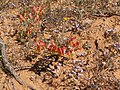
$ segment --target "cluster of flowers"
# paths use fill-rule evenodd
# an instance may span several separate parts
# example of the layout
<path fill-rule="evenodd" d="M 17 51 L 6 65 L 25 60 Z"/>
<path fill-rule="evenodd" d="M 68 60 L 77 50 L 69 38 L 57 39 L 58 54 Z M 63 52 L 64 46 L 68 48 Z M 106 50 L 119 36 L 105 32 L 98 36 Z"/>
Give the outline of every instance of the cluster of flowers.
<path fill-rule="evenodd" d="M 34 6 L 29 8 L 27 6 L 24 10 L 24 12 L 23 10 L 21 14 L 19 14 L 19 19 L 21 24 L 22 22 L 25 27 L 25 29 L 27 36 L 30 36 L 31 35 L 33 31 L 35 31 L 39 30 L 39 28 L 42 22 L 41 17 L 42 19 L 44 15 L 43 14 L 43 6 L 40 4 L 36 5 L 32 5 Z"/>
<path fill-rule="evenodd" d="M 40 40 L 36 42 L 37 50 L 41 51 L 42 49 L 46 49 L 51 52 L 53 53 L 54 52 L 59 54 L 60 55 L 64 55 L 65 54 L 69 55 L 73 53 L 75 51 L 75 47 L 76 48 L 80 49 L 78 48 L 79 46 L 79 42 L 78 41 L 74 42 L 74 41 L 76 38 L 76 36 L 75 36 L 71 38 L 68 43 L 68 46 L 64 46 L 60 47 L 56 45 L 54 41 L 51 41 L 47 46 L 46 43 L 41 40 Z M 71 46 L 71 48 L 68 47 Z"/>
<path fill-rule="evenodd" d="M 43 6 L 40 4 L 36 4 L 38 5 L 33 5 L 32 7 L 26 8 L 27 9 L 21 12 L 23 13 L 19 15 L 19 19 L 22 24 L 25 25 L 25 29 L 24 31 L 28 37 L 34 32 L 38 32 L 42 23 L 41 17 L 42 18 L 44 17 L 43 10 Z M 47 44 L 42 40 L 35 40 L 37 50 L 40 51 L 46 49 L 50 52 L 54 53 L 58 53 L 60 55 L 68 54 L 69 55 L 71 54 L 76 50 L 74 49 L 79 47 L 79 42 L 75 40 L 76 38 L 76 36 L 72 36 L 74 37 L 71 37 L 68 41 L 66 45 L 60 46 L 56 45 L 56 44 L 52 39 L 49 44 Z"/>

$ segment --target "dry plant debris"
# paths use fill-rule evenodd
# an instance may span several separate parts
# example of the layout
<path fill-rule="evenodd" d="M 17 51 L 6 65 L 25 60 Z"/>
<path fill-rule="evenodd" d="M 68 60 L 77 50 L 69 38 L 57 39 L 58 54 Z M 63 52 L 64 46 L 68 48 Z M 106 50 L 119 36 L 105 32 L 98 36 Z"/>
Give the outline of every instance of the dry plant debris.
<path fill-rule="evenodd" d="M 0 55 L 0 82 L 1 90 L 24 90 L 33 89 L 34 86 L 34 90 L 120 90 L 120 0 L 9 0 L 5 1 L 3 0 L 0 4 L 0 35 L 3 40 L 0 41 L 1 46 L 2 44 Z M 6 46 L 6 54 L 2 51 L 5 51 L 5 44 Z M 18 82 L 22 80 L 25 84 Z M 9 72 L 5 73 L 7 69 Z M 11 75 L 15 78 L 10 77 Z M 27 85 L 29 87 L 24 87 Z M 5 58 L 8 57 L 8 59 Z"/>

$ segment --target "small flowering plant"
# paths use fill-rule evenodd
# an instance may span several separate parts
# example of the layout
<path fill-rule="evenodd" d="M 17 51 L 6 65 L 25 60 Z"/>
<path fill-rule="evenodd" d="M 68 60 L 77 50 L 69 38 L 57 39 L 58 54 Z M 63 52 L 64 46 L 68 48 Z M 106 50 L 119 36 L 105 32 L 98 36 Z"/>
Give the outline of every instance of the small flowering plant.
<path fill-rule="evenodd" d="M 19 33 L 21 34 L 24 30 L 24 39 L 26 37 L 30 37 L 28 38 L 36 36 L 37 32 L 40 31 L 40 27 L 41 27 L 44 14 L 43 13 L 43 5 L 39 3 L 35 4 L 33 4 L 26 6 L 28 5 L 23 6 L 21 10 L 19 15 L 18 16 L 22 27 L 23 25 L 24 29 L 23 27 Z"/>
<path fill-rule="evenodd" d="M 52 54 L 57 54 L 62 56 L 66 56 L 66 55 L 70 58 L 72 58 L 73 55 L 76 50 L 80 50 L 79 42 L 75 40 L 78 38 L 75 36 L 74 36 L 72 37 L 71 38 L 66 40 L 65 42 L 64 40 L 64 44 L 62 44 L 59 42 L 56 43 L 55 40 L 50 40 L 49 43 L 47 43 L 41 40 L 36 41 L 36 48 L 38 52 L 39 50 L 39 52 L 43 50 L 44 52 L 46 49 L 47 53 L 54 55 Z"/>
<path fill-rule="evenodd" d="M 65 55 L 69 56 L 71 59 L 72 57 L 73 52 L 74 52 L 79 49 L 79 41 L 77 36 L 71 35 L 64 40 L 64 34 L 66 33 L 62 32 L 55 33 L 50 30 L 49 29 L 51 28 L 47 28 L 45 27 L 47 26 L 43 25 L 44 21 L 43 19 L 45 19 L 44 5 L 38 2 L 37 4 L 37 0 L 36 1 L 36 3 L 33 3 L 29 5 L 24 5 L 21 11 L 20 10 L 19 19 L 22 27 L 21 30 L 19 32 L 19 36 L 20 40 L 18 41 L 22 42 L 26 42 L 34 44 L 37 52 L 39 52 L 43 51 L 44 53 L 46 52 L 50 54 L 55 54 L 57 53 L 59 55 L 63 55 L 61 56 Z M 46 39 L 46 38 L 44 34 L 47 33 L 48 33 L 48 37 L 50 35 L 52 36 L 48 39 L 50 40 Z M 69 19 L 68 18 L 64 18 L 65 21 Z"/>

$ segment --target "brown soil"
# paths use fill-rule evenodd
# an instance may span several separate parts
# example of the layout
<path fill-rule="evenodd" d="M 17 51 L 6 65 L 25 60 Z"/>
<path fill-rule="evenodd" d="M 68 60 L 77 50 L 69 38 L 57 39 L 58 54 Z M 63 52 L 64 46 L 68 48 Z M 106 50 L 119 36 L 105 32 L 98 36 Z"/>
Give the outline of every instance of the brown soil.
<path fill-rule="evenodd" d="M 120 89 L 120 38 L 120 16 L 112 15 L 114 16 L 106 17 L 99 17 L 90 15 L 79 21 L 80 22 L 82 23 L 83 28 L 80 34 L 76 34 L 77 37 L 79 37 L 80 47 L 81 45 L 81 50 L 77 50 L 74 54 L 72 59 L 69 60 L 64 62 L 67 65 L 62 65 L 57 69 L 54 71 L 58 77 L 53 76 L 50 72 L 41 72 L 41 75 L 35 74 L 34 69 L 33 71 L 28 69 L 16 71 L 23 80 L 27 83 L 33 86 L 38 90 L 98 90 L 98 87 L 97 89 L 93 88 L 90 88 L 86 86 L 88 88 L 84 88 L 86 84 L 87 85 L 93 85 L 89 83 L 88 83 L 90 78 L 95 76 L 97 78 L 98 76 L 99 80 L 100 80 L 100 75 L 104 75 L 101 77 L 101 81 L 98 81 L 95 83 L 102 83 L 99 85 L 105 84 L 105 82 L 108 83 L 108 86 L 105 86 L 104 89 L 99 89 L 102 90 L 115 90 L 115 88 L 117 88 L 116 90 Z M 14 8 L 7 8 L 4 10 L 0 11 L 0 35 L 1 37 L 4 41 L 6 45 L 6 49 L 8 58 L 11 61 L 9 62 L 15 66 L 15 67 L 32 66 L 42 57 L 39 53 L 30 63 L 29 60 L 25 60 L 26 54 L 32 54 L 32 52 L 28 51 L 25 49 L 23 49 L 23 45 L 19 44 L 16 40 L 16 36 L 11 36 L 16 32 L 14 31 L 19 31 L 20 26 L 19 25 L 19 21 L 17 17 L 17 16 L 19 12 L 17 7 L 12 7 Z M 22 86 L 12 77 L 11 77 L 7 74 L 0 68 L 0 90 L 27 90 L 29 89 Z M 79 71 L 80 72 L 78 76 L 74 75 L 75 68 L 74 67 L 76 66 L 80 66 Z M 111 46 L 116 43 L 117 43 L 119 44 L 119 50 L 115 49 L 115 48 Z M 112 34 L 115 34 L 113 35 L 109 34 L 109 31 L 107 34 L 107 30 L 113 30 Z M 109 54 L 102 56 L 102 51 Z M 113 83 L 115 82 L 119 83 L 119 85 L 114 86 Z M 109 85 L 108 81 L 112 82 L 110 88 L 109 87 L 110 83 Z M 57 2 L 52 2 L 56 5 L 57 5 Z M 55 62 L 54 65 L 58 64 L 58 62 Z M 66 35 L 70 34 L 66 31 Z M 97 71 L 97 68 L 101 70 Z M 104 76 L 105 80 L 102 80 Z M 86 47 L 85 43 L 87 43 Z M 115 55 L 111 55 L 111 53 L 113 54 Z M 98 64 L 99 68 L 97 66 Z M 112 80 L 115 79 L 115 81 Z M 53 28 L 54 30 L 54 25 Z"/>

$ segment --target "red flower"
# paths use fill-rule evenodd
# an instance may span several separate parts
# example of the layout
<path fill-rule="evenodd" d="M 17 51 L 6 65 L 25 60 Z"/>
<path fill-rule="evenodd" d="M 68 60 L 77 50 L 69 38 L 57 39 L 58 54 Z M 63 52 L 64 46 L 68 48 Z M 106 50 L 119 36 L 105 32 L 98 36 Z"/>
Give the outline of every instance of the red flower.
<path fill-rule="evenodd" d="M 75 37 L 77 36 L 73 36 L 70 40 L 69 43 L 70 43 L 77 38 Z"/>
<path fill-rule="evenodd" d="M 56 52 L 57 51 L 57 47 L 55 43 L 54 42 L 53 40 L 47 47 L 48 50 L 55 51 Z"/>
<path fill-rule="evenodd" d="M 73 50 L 69 50 L 67 53 L 67 55 L 69 55 L 73 53 Z"/>
<path fill-rule="evenodd" d="M 57 48 L 58 55 L 59 53 L 60 55 L 64 53 L 63 52 L 62 48 Z"/>
<path fill-rule="evenodd" d="M 37 15 L 34 20 L 35 20 L 36 23 L 39 19 L 39 15 Z"/>
<path fill-rule="evenodd" d="M 57 48 L 58 55 L 59 54 L 62 55 L 60 54 L 65 54 L 67 48 L 64 46 L 60 48 Z"/>
<path fill-rule="evenodd" d="M 76 40 L 76 36 L 73 36 L 71 39 L 72 42 L 75 38 Z"/>
<path fill-rule="evenodd" d="M 40 39 L 38 43 L 37 41 L 37 49 L 41 49 L 41 47 L 45 47 L 47 45 L 42 41 Z"/>
<path fill-rule="evenodd" d="M 36 6 L 33 6 L 33 8 L 34 12 L 38 14 L 39 13 Z"/>
<path fill-rule="evenodd" d="M 43 11 L 42 13 L 43 8 L 42 5 L 39 5 L 40 13 L 41 16 L 43 16 Z"/>
<path fill-rule="evenodd" d="M 73 42 L 73 47 L 75 47 L 79 45 L 79 42 L 75 42 L 74 44 Z"/>
<path fill-rule="evenodd" d="M 50 44 L 46 47 L 50 50 L 53 51 L 57 51 L 57 49 L 56 45 L 52 44 Z"/>
<path fill-rule="evenodd" d="M 54 46 L 52 44 L 48 44 L 47 49 L 52 50 L 50 49 Z"/>
<path fill-rule="evenodd" d="M 27 29 L 26 33 L 28 36 L 32 33 L 30 29 Z"/>
<path fill-rule="evenodd" d="M 46 46 L 46 45 L 43 41 L 39 40 L 39 45 L 42 46 Z"/>
<path fill-rule="evenodd" d="M 61 48 L 63 53 L 65 54 L 67 49 L 64 45 L 62 48 Z"/>
<path fill-rule="evenodd" d="M 37 44 L 37 50 L 41 49 L 40 48 L 40 46 L 38 42 Z"/>
<path fill-rule="evenodd" d="M 23 15 L 20 14 L 19 17 L 20 21 L 22 22 L 24 19 Z"/>

